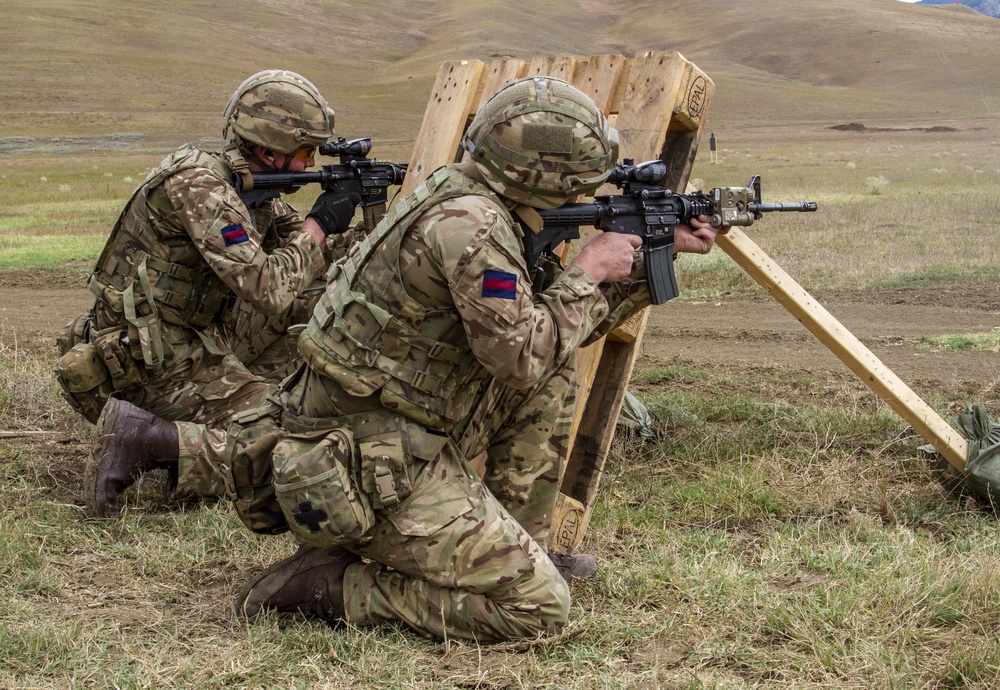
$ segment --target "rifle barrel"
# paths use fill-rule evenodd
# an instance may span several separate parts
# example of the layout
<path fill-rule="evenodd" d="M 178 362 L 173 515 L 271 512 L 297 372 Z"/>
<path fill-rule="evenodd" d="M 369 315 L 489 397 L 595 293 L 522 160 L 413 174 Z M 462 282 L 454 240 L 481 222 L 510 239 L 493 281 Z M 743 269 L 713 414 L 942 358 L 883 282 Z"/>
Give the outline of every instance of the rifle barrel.
<path fill-rule="evenodd" d="M 748 205 L 748 210 L 752 213 L 775 212 L 811 212 L 816 211 L 818 207 L 817 202 L 808 201 L 810 202 L 790 202 L 768 203 L 752 203 Z"/>

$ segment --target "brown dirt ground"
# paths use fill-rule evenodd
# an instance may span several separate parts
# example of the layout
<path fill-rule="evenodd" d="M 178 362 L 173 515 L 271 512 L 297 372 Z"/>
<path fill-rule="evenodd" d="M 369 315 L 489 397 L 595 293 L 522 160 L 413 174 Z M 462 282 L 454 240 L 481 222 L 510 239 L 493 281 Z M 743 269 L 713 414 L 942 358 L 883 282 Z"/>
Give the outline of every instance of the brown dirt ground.
<path fill-rule="evenodd" d="M 965 286 L 845 292 L 813 295 L 819 303 L 885 365 L 921 397 L 940 396 L 951 399 L 991 398 L 990 391 L 1000 380 L 1000 356 L 990 351 L 949 351 L 926 342 L 925 338 L 954 334 L 993 333 L 1000 325 L 1000 286 L 989 283 Z M 856 379 L 856 375 L 772 297 L 760 295 L 709 302 L 675 302 L 652 311 L 643 340 L 638 367 L 687 365 L 719 372 L 746 373 L 785 378 L 808 375 L 815 378 Z"/>
<path fill-rule="evenodd" d="M 813 295 L 821 305 L 880 360 L 921 397 L 938 396 L 956 400 L 990 398 L 993 387 L 1000 381 L 1000 356 L 990 351 L 949 351 L 929 345 L 923 338 L 951 334 L 989 333 L 1000 327 L 1000 285 L 983 284 L 968 286 L 845 292 Z M 705 370 L 709 373 L 748 374 L 782 379 L 799 376 L 845 380 L 857 378 L 841 361 L 775 300 L 765 294 L 726 298 L 710 301 L 675 301 L 652 310 L 636 366 L 645 369 L 678 365 Z M 0 272 L 0 338 L 9 345 L 16 336 L 19 347 L 29 350 L 48 348 L 60 327 L 85 309 L 91 300 L 81 273 Z"/>

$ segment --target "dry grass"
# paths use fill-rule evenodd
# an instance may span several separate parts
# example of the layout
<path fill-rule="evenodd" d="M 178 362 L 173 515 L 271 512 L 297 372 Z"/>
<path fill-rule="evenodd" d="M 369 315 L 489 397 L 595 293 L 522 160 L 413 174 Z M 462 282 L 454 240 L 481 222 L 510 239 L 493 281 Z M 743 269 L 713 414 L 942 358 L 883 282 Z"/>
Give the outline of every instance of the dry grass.
<path fill-rule="evenodd" d="M 900 435 L 899 419 L 858 386 L 804 378 L 784 382 L 674 369 L 638 372 L 633 383 L 658 418 L 663 444 L 643 444 L 626 435 L 616 438 L 584 548 L 604 563 L 597 580 L 575 584 L 570 627 L 558 638 L 483 647 L 426 641 L 396 627 L 336 630 L 290 617 L 273 617 L 248 627 L 233 620 L 228 603 L 253 572 L 292 550 L 288 539 L 256 537 L 241 527 L 226 503 L 162 507 L 155 476 L 131 493 L 129 507 L 119 520 L 90 520 L 83 511 L 80 485 L 86 433 L 0 446 L 0 610 L 0 687 L 501 688 L 784 688 L 995 687 L 1000 669 L 995 617 L 1000 591 L 993 575 L 1000 564 L 1000 536 L 994 514 L 970 498 L 947 495 L 926 463 L 913 455 L 914 439 Z M 37 372 L 23 368 L 9 382 L 28 388 Z M 56 408 L 51 426 L 61 428 L 69 412 Z"/>
<path fill-rule="evenodd" d="M 1000 213 L 1000 198 L 993 192 L 1000 181 L 1000 133 L 961 131 L 947 133 L 899 132 L 805 132 L 788 127 L 786 137 L 757 135 L 751 143 L 733 149 L 720 137 L 720 162 L 716 166 L 699 157 L 692 174 L 705 187 L 744 184 L 751 174 L 761 174 L 764 201 L 818 200 L 817 213 L 768 214 L 746 232 L 807 290 L 861 290 L 879 287 L 996 280 L 1000 275 L 1000 245 L 995 241 L 994 220 Z M 743 272 L 720 252 L 703 257 L 686 257 L 678 263 L 682 285 L 696 291 L 708 290 L 735 291 L 757 289 Z M 873 194 L 870 178 L 885 180 Z"/>
<path fill-rule="evenodd" d="M 79 484 L 93 432 L 65 408 L 48 378 L 54 357 L 46 342 L 27 346 L 5 332 L 0 340 L 0 428 L 55 433 L 0 443 L 0 687 L 567 688 L 993 688 L 1000 673 L 998 638 L 1000 539 L 995 515 L 972 498 L 947 494 L 890 412 L 856 384 L 683 371 L 640 372 L 632 383 L 662 421 L 667 441 L 655 447 L 617 439 L 585 546 L 606 564 L 596 582 L 575 584 L 572 623 L 558 639 L 487 647 L 427 642 L 397 628 L 332 630 L 306 621 L 274 618 L 246 628 L 230 617 L 229 601 L 248 576 L 292 549 L 288 540 L 257 538 L 241 527 L 225 503 L 162 509 L 155 477 L 137 488 L 122 519 L 97 522 L 86 517 Z M 754 173 L 763 175 L 765 200 L 818 200 L 819 214 L 768 217 L 748 232 L 808 289 L 861 289 L 886 282 L 996 280 L 997 183 L 1000 167 L 996 65 L 1000 63 L 1000 25 L 995 20 L 883 0 L 724 2 L 683 3 L 518 2 L 205 0 L 167 4 L 5 0 L 0 35 L 4 100 L 0 107 L 0 254 L 16 266 L 90 259 L 134 181 L 179 142 L 219 134 L 219 114 L 233 87 L 254 70 L 279 66 L 303 72 L 333 100 L 342 134 L 373 136 L 379 159 L 408 157 L 434 75 L 442 60 L 501 55 L 591 54 L 677 49 L 711 75 L 718 85 L 708 123 L 720 140 L 720 165 L 698 160 L 693 174 L 710 186 L 742 184 Z M 717 252 L 702 260 L 684 257 L 681 282 L 696 290 L 755 290 L 744 275 Z M 959 132 L 831 132 L 826 127 L 847 122 L 906 128 L 948 124 Z"/>

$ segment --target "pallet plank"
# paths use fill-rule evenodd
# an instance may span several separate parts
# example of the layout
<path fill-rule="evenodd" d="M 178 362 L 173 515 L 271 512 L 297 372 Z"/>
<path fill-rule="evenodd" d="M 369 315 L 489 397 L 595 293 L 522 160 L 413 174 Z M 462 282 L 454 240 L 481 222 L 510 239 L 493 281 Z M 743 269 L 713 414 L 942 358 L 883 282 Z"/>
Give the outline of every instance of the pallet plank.
<path fill-rule="evenodd" d="M 591 57 L 582 68 L 578 65 L 573 84 L 593 99 L 596 105 L 607 115 L 611 115 L 612 100 L 617 90 L 618 84 L 626 64 L 625 59 L 617 55 L 604 55 Z"/>
<path fill-rule="evenodd" d="M 641 161 L 669 155 L 668 178 L 672 183 L 686 182 L 693 164 L 702 126 L 714 85 L 704 74 L 676 52 L 666 53 L 645 53 L 626 61 L 608 102 L 608 108 L 618 107 L 616 122 L 621 142 L 620 155 Z M 555 551 L 572 552 L 578 547 L 586 531 L 630 376 L 639 352 L 649 310 L 645 309 L 602 340 L 598 365 L 594 368 L 591 354 L 582 349 L 578 357 L 578 374 L 582 382 L 589 377 L 591 385 L 578 399 L 566 467 L 554 516 L 551 549 Z M 618 191 L 609 186 L 599 191 L 610 194 Z M 583 516 L 577 509 L 584 505 Z"/>
<path fill-rule="evenodd" d="M 467 126 L 470 113 L 474 111 L 476 98 L 485 64 L 477 60 L 447 61 L 440 69 L 432 91 L 400 193 L 400 198 L 408 194 L 436 168 L 459 159 L 459 144 Z"/>

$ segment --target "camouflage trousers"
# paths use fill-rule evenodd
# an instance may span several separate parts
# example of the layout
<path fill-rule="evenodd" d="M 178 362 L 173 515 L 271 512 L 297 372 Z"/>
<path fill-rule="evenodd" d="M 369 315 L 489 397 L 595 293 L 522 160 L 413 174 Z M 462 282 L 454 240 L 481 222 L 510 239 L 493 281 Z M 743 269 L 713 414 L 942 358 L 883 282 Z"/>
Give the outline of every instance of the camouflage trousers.
<path fill-rule="evenodd" d="M 301 363 L 296 341 L 301 329 L 294 326 L 306 323 L 321 292 L 317 291 L 295 299 L 290 307 L 278 314 L 268 315 L 259 312 L 248 302 L 240 300 L 222 317 L 220 336 L 232 353 L 214 370 L 204 371 L 205 377 L 219 376 L 215 383 L 209 382 L 208 389 L 222 393 L 221 402 L 207 406 L 190 396 L 180 402 L 191 405 L 186 414 L 179 410 L 176 416 L 163 418 L 194 423 L 194 425 L 179 425 L 180 458 L 176 496 L 220 497 L 226 495 L 220 468 L 226 445 L 225 430 L 234 415 L 262 406 L 281 381 L 295 371 Z M 254 378 L 253 383 L 229 387 L 226 382 L 244 381 L 248 374 Z M 156 409 L 146 407 L 149 411 L 157 413 Z"/>
<path fill-rule="evenodd" d="M 260 406 L 275 386 L 252 373 L 231 353 L 210 352 L 201 339 L 187 340 L 188 330 L 167 328 L 169 351 L 173 354 L 155 374 L 147 372 L 148 382 L 139 389 L 124 391 L 116 395 L 164 419 L 177 423 L 180 432 L 184 427 L 180 422 L 191 423 L 200 428 L 225 427 L 233 415 Z M 225 445 L 207 449 L 200 446 L 209 436 L 197 432 L 193 437 L 180 433 L 178 477 L 176 496 L 220 497 L 225 495 L 225 484 L 215 462 L 209 462 Z"/>
<path fill-rule="evenodd" d="M 197 342 L 187 360 L 156 376 L 155 388 L 145 392 L 141 403 L 129 400 L 164 419 L 177 422 L 190 422 L 195 425 L 179 425 L 180 456 L 175 498 L 199 497 L 221 497 L 226 495 L 219 459 L 225 451 L 225 432 L 207 433 L 204 429 L 225 429 L 234 415 L 262 406 L 278 383 L 296 369 L 300 362 L 297 344 L 298 331 L 293 325 L 306 322 L 317 297 L 295 299 L 290 308 L 277 315 L 266 315 L 257 311 L 247 302 L 240 300 L 227 312 L 219 329 L 219 339 L 230 347 L 221 360 L 199 350 Z"/>
<path fill-rule="evenodd" d="M 420 440 L 436 436 L 430 429 L 407 437 L 404 469 L 385 490 L 362 459 L 352 471 L 362 492 L 373 507 L 370 524 L 360 537 L 347 540 L 332 537 L 325 544 L 314 535 L 309 544 L 345 547 L 369 560 L 349 566 L 344 579 L 347 621 L 358 626 L 396 620 L 425 635 L 441 638 L 448 636 L 487 642 L 559 632 L 568 617 L 569 590 L 545 552 L 569 438 L 575 395 L 575 369 L 569 366 L 530 390 L 516 390 L 493 382 L 458 438 L 434 441 L 432 449 L 422 448 Z M 178 426 L 183 445 L 192 459 L 185 474 L 190 477 L 220 476 L 228 473 L 227 436 L 220 429 L 180 422 Z M 329 380 L 309 371 L 289 395 L 309 417 L 347 422 L 357 410 L 334 409 Z M 258 453 L 266 460 L 280 438 L 265 428 Z M 486 453 L 486 469 L 483 479 L 471 468 L 468 458 Z M 255 478 L 258 487 L 272 484 L 273 475 Z M 364 436 L 355 434 L 356 447 L 366 446 Z M 230 448 L 243 446 L 230 437 Z M 276 506 L 264 512 L 281 515 Z M 386 500 L 389 491 L 397 502 Z"/>
<path fill-rule="evenodd" d="M 567 621 L 570 595 L 566 584 L 546 555 L 554 507 L 570 438 L 575 392 L 575 368 L 570 366 L 535 388 L 520 391 L 492 381 L 457 443 L 458 457 L 450 457 L 451 445 L 420 471 L 425 482 L 397 510 L 378 522 L 365 543 L 347 546 L 373 562 L 351 566 L 345 576 L 346 619 L 357 624 L 399 620 L 422 633 L 441 638 L 445 635 L 484 642 L 558 633 Z M 455 518 L 434 503 L 451 492 L 471 501 L 472 509 Z M 460 483 L 455 465 L 469 468 L 467 459 L 486 453 L 484 478 L 466 470 Z"/>

